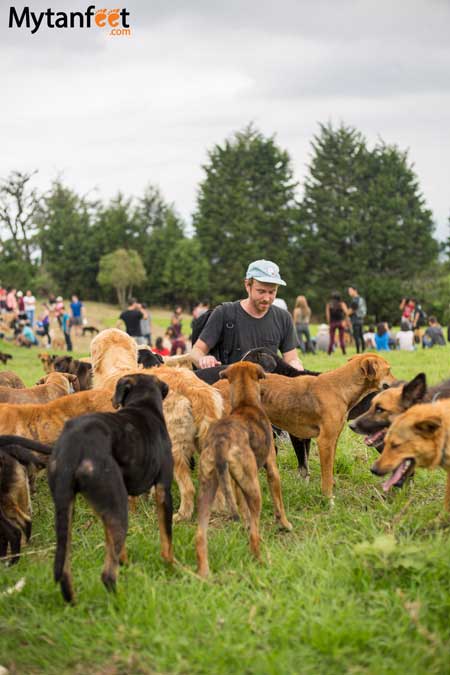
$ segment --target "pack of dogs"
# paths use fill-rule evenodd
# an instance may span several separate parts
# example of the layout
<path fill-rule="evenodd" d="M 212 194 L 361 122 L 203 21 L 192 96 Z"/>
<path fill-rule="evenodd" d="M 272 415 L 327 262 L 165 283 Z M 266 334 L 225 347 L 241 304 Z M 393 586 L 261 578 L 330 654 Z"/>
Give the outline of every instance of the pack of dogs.
<path fill-rule="evenodd" d="M 450 380 L 429 388 L 422 372 L 409 382 L 396 381 L 388 362 L 379 355 L 367 353 L 354 356 L 344 365 L 330 372 L 297 371 L 265 348 L 250 350 L 239 363 L 197 372 L 187 358 L 164 359 L 147 348 L 137 346 L 129 336 L 114 328 L 94 335 L 89 359 L 39 354 L 45 374 L 35 386 L 27 387 L 13 371 L 0 372 L 0 558 L 9 565 L 19 562 L 22 544 L 30 539 L 32 528 L 30 482 L 36 473 L 46 470 L 55 512 L 55 544 L 54 577 L 66 602 L 75 603 L 71 566 L 72 530 L 76 497 L 80 493 L 103 523 L 105 535 L 105 559 L 101 578 L 107 590 L 116 590 L 119 566 L 127 563 L 126 540 L 130 509 L 135 498 L 153 491 L 159 531 L 161 556 L 167 564 L 175 563 L 172 540 L 172 522 L 192 519 L 196 502 L 198 522 L 196 537 L 197 572 L 202 578 L 210 574 L 207 533 L 211 511 L 218 510 L 243 521 L 248 533 L 251 553 L 261 561 L 260 517 L 262 500 L 258 474 L 264 467 L 278 527 L 292 530 L 284 507 L 281 480 L 277 464 L 277 429 L 289 433 L 297 458 L 299 479 L 310 480 L 308 463 L 311 439 L 316 439 L 320 463 L 322 494 L 333 504 L 335 452 L 339 436 L 346 423 L 380 454 L 370 469 L 377 476 L 385 476 L 384 491 L 401 486 L 413 476 L 416 468 L 443 468 L 447 473 L 445 507 L 450 510 Z M 178 513 L 173 513 L 171 487 L 175 479 L 181 495 Z M 198 463 L 198 493 L 196 498 L 191 468 Z"/>

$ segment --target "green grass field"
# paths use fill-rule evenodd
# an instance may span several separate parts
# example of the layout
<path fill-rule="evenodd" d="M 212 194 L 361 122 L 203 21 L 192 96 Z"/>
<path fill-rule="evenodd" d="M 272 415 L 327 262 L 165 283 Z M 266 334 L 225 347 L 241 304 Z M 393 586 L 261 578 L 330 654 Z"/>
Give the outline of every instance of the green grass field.
<path fill-rule="evenodd" d="M 100 580 L 103 557 L 103 531 L 80 497 L 77 502 L 72 563 L 78 602 L 75 607 L 66 606 L 52 578 L 54 544 L 53 513 L 45 478 L 40 479 L 34 501 L 33 536 L 19 564 L 11 568 L 0 566 L 0 663 L 12 673 L 95 673 L 100 675 L 172 673 L 221 675 L 230 673 L 373 674 L 450 674 L 450 530 L 438 518 L 443 504 L 445 472 L 418 472 L 413 485 L 382 499 L 379 480 L 368 472 L 376 454 L 347 428 L 339 439 L 336 464 L 336 505 L 331 511 L 320 494 L 320 471 L 316 450 L 312 450 L 311 481 L 308 486 L 297 477 L 295 455 L 288 444 L 278 454 L 285 504 L 295 531 L 281 534 L 274 524 L 265 477 L 260 475 L 264 494 L 262 521 L 264 564 L 255 564 L 249 553 L 246 534 L 240 524 L 213 519 L 208 537 L 212 577 L 206 582 L 195 577 L 194 523 L 174 525 L 174 546 L 179 565 L 169 570 L 159 558 L 159 543 L 153 503 L 141 498 L 137 514 L 131 514 L 127 543 L 131 564 L 120 572 L 117 595 L 108 595 Z M 449 348 L 387 355 L 396 376 L 407 379 L 423 369 L 433 384 L 448 375 Z M 35 351 L 14 350 L 13 368 L 30 384 L 42 373 Z M 305 366 L 326 371 L 344 363 L 344 356 L 307 356 Z M 5 591 L 24 578 L 23 590 L 8 595 Z M 12 350 L 0 342 L 0 349 Z"/>

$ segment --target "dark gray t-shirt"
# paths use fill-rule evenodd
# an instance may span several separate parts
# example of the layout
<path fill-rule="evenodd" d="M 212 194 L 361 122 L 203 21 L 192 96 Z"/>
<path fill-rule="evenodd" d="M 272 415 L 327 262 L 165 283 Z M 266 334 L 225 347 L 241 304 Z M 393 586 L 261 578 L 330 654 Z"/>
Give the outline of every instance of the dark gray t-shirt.
<path fill-rule="evenodd" d="M 275 354 L 280 350 L 283 354 L 298 346 L 298 340 L 290 314 L 286 311 L 273 305 L 263 317 L 258 319 L 251 316 L 242 308 L 239 301 L 234 303 L 236 311 L 236 322 L 233 330 L 234 334 L 233 348 L 227 362 L 232 363 L 239 361 L 248 350 L 259 347 L 266 347 Z M 211 351 L 221 340 L 223 334 L 225 310 L 223 304 L 214 310 L 199 337 L 203 341 L 207 344 Z M 232 313 L 228 308 L 227 317 Z"/>
<path fill-rule="evenodd" d="M 426 329 L 425 334 L 432 340 L 432 345 L 445 346 L 445 340 L 441 326 L 430 326 Z"/>

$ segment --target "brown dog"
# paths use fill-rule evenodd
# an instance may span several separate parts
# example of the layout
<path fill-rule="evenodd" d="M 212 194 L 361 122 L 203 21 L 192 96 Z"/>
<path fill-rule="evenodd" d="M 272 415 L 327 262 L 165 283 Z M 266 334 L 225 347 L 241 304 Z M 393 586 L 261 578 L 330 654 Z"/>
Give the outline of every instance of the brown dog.
<path fill-rule="evenodd" d="M 45 373 L 49 373 L 53 371 L 54 370 L 53 363 L 56 357 L 55 355 L 52 355 L 47 352 L 42 352 L 38 354 L 38 357 L 41 362 L 43 366 L 44 370 Z"/>
<path fill-rule="evenodd" d="M 93 381 L 92 370 L 92 364 L 76 359 L 69 355 L 65 355 L 63 356 L 56 356 L 53 361 L 53 368 L 56 372 L 76 374 L 79 382 L 80 390 L 84 391 L 92 388 Z"/>
<path fill-rule="evenodd" d="M 14 442 L 14 437 L 2 437 L 0 444 L 0 558 L 4 558 L 10 549 L 11 556 L 9 562 L 13 564 L 18 561 L 21 549 L 22 538 L 29 540 L 31 533 L 31 509 L 29 485 L 27 468 L 31 465 L 40 468 L 44 468 L 46 464 L 46 458 L 24 447 L 17 447 Z M 28 448 L 33 448 L 33 441 L 28 441 Z"/>
<path fill-rule="evenodd" d="M 396 382 L 389 388 L 377 394 L 373 399 L 367 412 L 354 419 L 349 425 L 354 432 L 366 435 L 365 441 L 367 445 L 375 448 L 378 452 L 382 452 L 384 445 L 384 439 L 389 427 L 396 417 L 417 403 L 425 403 L 450 398 L 450 380 L 446 380 L 428 389 L 425 374 L 420 373 L 408 382 Z"/>
<path fill-rule="evenodd" d="M 137 346 L 133 339 L 123 331 L 116 329 L 106 329 L 93 339 L 91 343 L 92 362 L 94 373 L 94 387 L 101 387 L 112 392 L 119 378 L 128 374 L 153 374 L 168 384 L 170 391 L 164 402 L 164 413 L 172 444 L 174 463 L 174 473 L 180 492 L 180 507 L 174 518 L 175 521 L 191 519 L 194 508 L 195 491 L 191 476 L 190 461 L 195 452 L 203 447 L 207 432 L 211 423 L 222 417 L 223 403 L 221 395 L 213 388 L 198 379 L 194 373 L 184 368 L 162 367 L 137 370 Z"/>
<path fill-rule="evenodd" d="M 24 388 L 26 385 L 18 375 L 12 371 L 4 371 L 0 373 L 0 387 L 8 387 L 17 389 Z"/>
<path fill-rule="evenodd" d="M 113 412 L 111 401 L 111 392 L 104 390 L 91 390 L 65 396 L 45 404 L 16 404 L 4 403 L 0 404 L 0 434 L 23 436 L 27 438 L 37 440 L 45 444 L 53 444 L 60 434 L 66 421 L 77 416 L 92 412 L 108 411 Z"/>
<path fill-rule="evenodd" d="M 247 362 L 239 362 L 229 366 L 219 376 L 228 380 L 230 388 L 231 413 L 210 426 L 199 462 L 198 528 L 196 538 L 198 573 L 205 577 L 209 572 L 207 545 L 207 529 L 211 507 L 217 490 L 220 485 L 233 515 L 238 516 L 232 493 L 231 476 L 244 498 L 248 512 L 250 531 L 250 547 L 256 558 L 260 559 L 260 548 L 259 523 L 261 508 L 261 495 L 258 477 L 258 469 L 265 465 L 276 516 L 283 528 L 289 530 L 293 529 L 284 511 L 271 424 L 262 407 L 259 381 L 266 378 L 266 374 L 260 365 Z"/>
<path fill-rule="evenodd" d="M 4 364 L 6 365 L 8 360 L 12 359 L 13 358 L 12 355 L 6 353 L 0 352 L 0 361 Z"/>
<path fill-rule="evenodd" d="M 52 372 L 40 379 L 36 386 L 22 389 L 13 389 L 9 387 L 0 387 L 0 403 L 11 403 L 15 404 L 34 403 L 45 403 L 67 395 L 79 390 L 79 384 L 76 375 Z"/>
<path fill-rule="evenodd" d="M 394 420 L 385 438 L 384 450 L 378 460 L 373 465 L 370 471 L 379 476 L 392 472 L 392 476 L 383 484 L 384 491 L 388 491 L 392 486 L 412 473 L 416 466 L 431 469 L 440 467 L 447 471 L 447 483 L 445 499 L 445 509 L 450 510 L 450 401 L 438 402 L 432 404 L 426 403 L 412 407 Z"/>
<path fill-rule="evenodd" d="M 390 364 L 383 358 L 375 354 L 368 353 L 354 356 L 344 365 L 335 370 L 315 376 L 305 376 L 297 378 L 288 378 L 280 375 L 270 374 L 261 386 L 262 403 L 271 423 L 299 438 L 317 438 L 320 459 L 322 492 L 327 497 L 332 498 L 334 461 L 337 441 L 349 411 L 369 393 L 381 389 L 383 385 L 390 385 L 395 380 L 390 371 Z M 214 385 L 226 398 L 228 386 L 226 382 L 220 382 Z"/>

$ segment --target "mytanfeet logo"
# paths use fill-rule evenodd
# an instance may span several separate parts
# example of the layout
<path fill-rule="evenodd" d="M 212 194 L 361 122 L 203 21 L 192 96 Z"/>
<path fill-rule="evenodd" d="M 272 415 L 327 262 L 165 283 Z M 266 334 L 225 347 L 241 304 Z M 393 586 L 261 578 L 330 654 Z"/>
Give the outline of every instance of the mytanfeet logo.
<path fill-rule="evenodd" d="M 102 29 L 107 35 L 116 36 L 131 36 L 131 28 L 128 20 L 131 12 L 124 8 L 106 9 L 108 8 L 96 9 L 95 5 L 90 5 L 84 12 L 80 11 L 71 12 L 54 10 L 49 8 L 41 12 L 33 12 L 27 5 L 20 10 L 15 7 L 10 7 L 9 16 L 9 28 L 24 28 L 29 30 L 33 35 L 44 28 L 53 29 Z"/>

